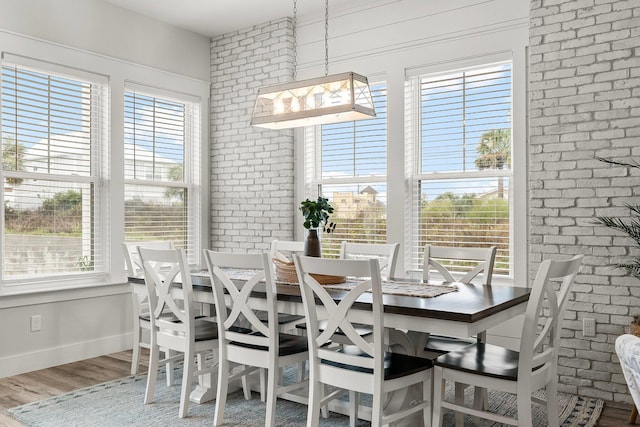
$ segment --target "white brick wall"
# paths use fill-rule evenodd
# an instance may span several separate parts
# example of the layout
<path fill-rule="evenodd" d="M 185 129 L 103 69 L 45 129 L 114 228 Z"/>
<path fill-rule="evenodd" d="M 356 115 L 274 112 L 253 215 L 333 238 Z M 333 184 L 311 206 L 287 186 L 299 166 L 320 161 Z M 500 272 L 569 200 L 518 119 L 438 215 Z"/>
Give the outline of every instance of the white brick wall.
<path fill-rule="evenodd" d="M 250 120 L 258 88 L 264 86 L 291 81 L 293 77 L 293 22 L 287 18 L 228 34 L 212 39 L 211 46 L 211 166 L 211 248 L 243 252 L 254 249 L 267 250 L 273 239 L 288 240 L 293 239 L 294 163 L 293 130 L 272 131 L 251 127 Z"/>
<path fill-rule="evenodd" d="M 569 306 L 559 362 L 560 390 L 617 402 L 631 402 L 614 350 L 614 338 L 627 331 L 631 316 L 640 313 L 640 282 L 626 276 L 624 271 L 613 269 L 610 265 L 638 252 L 632 240 L 603 226 L 591 224 L 596 215 L 629 216 L 623 203 L 640 203 L 640 171 L 607 165 L 595 157 L 627 160 L 631 156 L 640 159 L 640 0 L 531 0 L 530 5 L 530 176 L 531 270 L 533 275 L 541 260 L 580 253 L 585 254 L 585 261 L 576 285 L 575 299 Z M 582 334 L 583 317 L 594 317 L 597 322 L 597 337 L 585 338 Z"/>

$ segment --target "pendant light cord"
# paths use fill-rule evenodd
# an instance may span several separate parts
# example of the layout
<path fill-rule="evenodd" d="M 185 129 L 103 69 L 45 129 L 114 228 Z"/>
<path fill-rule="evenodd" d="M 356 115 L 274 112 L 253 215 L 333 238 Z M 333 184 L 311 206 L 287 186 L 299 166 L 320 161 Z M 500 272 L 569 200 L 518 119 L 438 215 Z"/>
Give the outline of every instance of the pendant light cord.
<path fill-rule="evenodd" d="M 329 56 L 328 37 L 328 33 L 329 11 L 329 0 L 325 0 L 325 76 L 329 75 L 328 74 L 328 60 Z"/>

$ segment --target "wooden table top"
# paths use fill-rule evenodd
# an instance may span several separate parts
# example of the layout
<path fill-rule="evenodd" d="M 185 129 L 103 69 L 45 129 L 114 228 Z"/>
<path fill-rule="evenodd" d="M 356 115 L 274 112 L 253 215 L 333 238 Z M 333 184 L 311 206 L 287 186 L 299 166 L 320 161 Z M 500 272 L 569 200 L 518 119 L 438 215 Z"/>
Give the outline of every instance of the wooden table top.
<path fill-rule="evenodd" d="M 468 323 L 473 323 L 528 301 L 531 289 L 507 285 L 489 285 L 456 283 L 458 291 L 445 294 L 430 298 L 412 296 L 383 294 L 384 312 L 411 316 L 437 319 Z M 297 284 L 282 284 L 278 283 L 277 289 L 279 301 L 298 303 L 302 302 L 300 291 Z M 191 276 L 194 289 L 211 287 L 208 274 L 197 273 Z M 363 294 L 353 306 L 365 310 L 371 305 L 371 294 Z M 337 302 L 345 295 L 347 291 L 329 290 L 331 294 Z M 132 277 L 128 280 L 132 283 L 144 284 L 144 279 Z"/>

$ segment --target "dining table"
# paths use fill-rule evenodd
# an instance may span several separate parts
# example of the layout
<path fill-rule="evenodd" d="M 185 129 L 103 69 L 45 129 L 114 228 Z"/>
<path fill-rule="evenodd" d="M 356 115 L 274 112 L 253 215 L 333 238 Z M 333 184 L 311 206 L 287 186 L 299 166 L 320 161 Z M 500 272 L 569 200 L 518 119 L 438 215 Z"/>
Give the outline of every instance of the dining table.
<path fill-rule="evenodd" d="M 423 285 L 444 286 L 448 291 L 430 298 L 397 292 L 405 285 L 414 287 L 420 281 L 396 279 L 385 283 L 391 284 L 396 291 L 392 293 L 385 293 L 383 284 L 383 319 L 385 328 L 388 332 L 386 336 L 388 346 L 391 351 L 418 356 L 424 356 L 424 345 L 429 334 L 437 334 L 461 337 L 476 336 L 479 341 L 486 340 L 486 331 L 493 327 L 510 321 L 525 312 L 530 293 L 530 288 L 505 284 L 494 284 L 490 285 L 436 282 Z M 277 282 L 277 308 L 278 312 L 305 316 L 299 284 L 294 283 Z M 209 274 L 205 271 L 192 272 L 193 296 L 195 301 L 203 304 L 203 307 L 213 307 L 214 301 Z M 370 314 L 372 301 L 371 294 L 365 293 L 357 299 L 348 315 L 353 322 L 367 323 L 370 319 Z M 215 385 L 211 379 L 203 379 L 191 393 L 190 400 L 199 403 L 204 403 L 215 398 Z M 260 310 L 262 304 L 266 307 L 266 294 L 257 287 L 250 296 L 251 302 Z M 128 277 L 133 292 L 139 292 L 144 290 L 144 279 L 139 277 Z M 347 293 L 347 289 L 333 289 L 329 286 L 329 292 L 335 301 L 340 301 Z M 235 280 L 242 281 L 242 277 L 236 277 Z"/>

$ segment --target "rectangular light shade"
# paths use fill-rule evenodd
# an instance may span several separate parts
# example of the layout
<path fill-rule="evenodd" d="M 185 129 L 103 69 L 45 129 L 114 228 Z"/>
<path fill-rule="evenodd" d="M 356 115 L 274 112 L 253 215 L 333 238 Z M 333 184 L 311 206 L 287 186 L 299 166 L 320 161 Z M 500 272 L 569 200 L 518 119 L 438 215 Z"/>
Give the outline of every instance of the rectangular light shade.
<path fill-rule="evenodd" d="M 281 129 L 375 118 L 375 110 L 367 78 L 352 72 L 348 72 L 311 79 L 276 85 L 259 89 L 250 125 L 271 129 Z"/>

